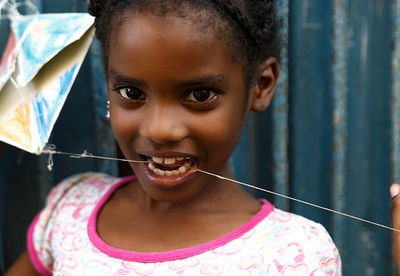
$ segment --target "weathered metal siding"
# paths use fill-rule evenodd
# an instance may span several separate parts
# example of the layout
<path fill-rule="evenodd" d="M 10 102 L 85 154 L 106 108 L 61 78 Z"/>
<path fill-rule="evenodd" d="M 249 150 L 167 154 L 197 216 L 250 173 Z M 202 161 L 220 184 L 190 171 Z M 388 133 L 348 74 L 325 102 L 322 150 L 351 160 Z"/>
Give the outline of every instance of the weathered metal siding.
<path fill-rule="evenodd" d="M 47 169 L 48 156 L 37 156 L 29 154 L 3 143 L 2 155 L 0 157 L 0 199 L 2 242 L 0 249 L 1 265 L 7 267 L 12 263 L 25 247 L 25 234 L 29 223 L 42 206 L 49 189 L 60 180 L 72 174 L 88 171 L 103 171 L 117 176 L 117 166 L 115 162 L 90 159 L 72 159 L 58 156 L 54 156 L 55 165 L 50 173 Z M 81 153 L 86 150 L 97 155 L 114 156 L 116 151 L 113 138 L 106 115 L 106 90 L 102 68 L 100 52 L 98 43 L 94 42 L 92 45 L 64 106 L 53 132 L 49 142 L 56 145 L 58 149 L 70 152 Z M 43 0 L 33 1 L 42 13 L 59 12 L 86 12 L 86 1 L 80 0 L 65 0 L 61 1 Z M 7 37 L 6 30 L 6 22 L 2 21 L 1 27 L 0 40 L 3 46 Z"/>
<path fill-rule="evenodd" d="M 271 107 L 264 114 L 252 114 L 239 145 L 232 158 L 235 173 L 240 180 L 383 224 L 390 225 L 388 187 L 392 181 L 400 181 L 400 71 L 399 67 L 400 47 L 400 0 L 278 0 L 278 13 L 282 26 L 280 33 L 282 41 L 281 73 L 277 91 Z M 26 227 L 35 213 L 39 210 L 50 187 L 64 177 L 81 171 L 96 170 L 117 174 L 117 165 L 109 161 L 71 159 L 55 156 L 54 171 L 47 171 L 47 156 L 36 157 L 4 144 L 0 159 L 0 265 L 7 267 L 24 248 Z M 105 116 L 105 89 L 98 43 L 94 43 L 85 61 L 56 125 L 50 142 L 63 151 L 79 153 L 86 149 L 95 154 L 109 156 L 116 155 L 111 131 Z M 390 244 L 391 232 L 317 209 L 251 190 L 255 196 L 268 198 L 280 208 L 305 216 L 323 224 L 331 234 L 341 253 L 345 275 L 393 275 Z M 36 4 L 42 12 L 68 12 L 85 11 L 86 5 L 84 0 L 41 1 L 37 0 Z M 0 25 L 0 50 L 5 43 L 7 29 L 3 21 Z"/>
<path fill-rule="evenodd" d="M 232 163 L 241 180 L 288 194 L 295 197 L 384 224 L 390 225 L 390 200 L 388 189 L 391 181 L 400 181 L 400 88 L 399 51 L 400 1 L 346 0 L 294 0 L 290 1 L 279 1 L 280 8 L 278 12 L 283 21 L 282 37 L 288 33 L 288 47 L 283 47 L 281 66 L 283 70 L 275 99 L 270 109 L 264 114 L 251 117 Z M 271 199 L 280 207 L 322 223 L 332 236 L 340 251 L 342 258 L 344 275 L 394 275 L 391 258 L 390 231 L 385 230 L 307 206 L 276 198 Z M 255 196 L 265 196 L 259 192 L 255 192 Z M 287 18 L 285 7 L 290 12 Z M 260 140 L 259 135 L 266 131 Z"/>

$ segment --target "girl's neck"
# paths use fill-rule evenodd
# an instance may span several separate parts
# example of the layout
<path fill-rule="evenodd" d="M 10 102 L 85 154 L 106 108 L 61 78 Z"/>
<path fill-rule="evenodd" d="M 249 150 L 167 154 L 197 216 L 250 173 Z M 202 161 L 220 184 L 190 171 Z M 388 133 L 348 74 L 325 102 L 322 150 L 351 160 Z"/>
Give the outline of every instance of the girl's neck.
<path fill-rule="evenodd" d="M 233 231 L 253 218 L 261 208 L 261 204 L 236 184 L 220 181 L 214 182 L 196 197 L 178 204 L 167 203 L 148 199 L 143 191 L 137 189 L 141 187 L 137 180 L 118 189 L 104 205 L 98 217 L 97 224 L 97 231 L 101 238 L 113 247 L 134 251 L 145 252 L 161 252 L 190 247 L 206 243 Z"/>
<path fill-rule="evenodd" d="M 181 210 L 189 212 L 196 211 L 218 212 L 231 210 L 237 208 L 246 208 L 243 206 L 250 206 L 254 204 L 259 205 L 259 203 L 240 186 L 237 184 L 218 179 L 209 183 L 198 193 L 192 197 L 180 202 L 166 202 L 152 198 L 144 191 L 139 184 L 132 188 L 136 190 L 135 197 L 139 197 L 140 207 L 144 211 L 151 213 L 153 212 L 158 213 L 175 212 Z"/>

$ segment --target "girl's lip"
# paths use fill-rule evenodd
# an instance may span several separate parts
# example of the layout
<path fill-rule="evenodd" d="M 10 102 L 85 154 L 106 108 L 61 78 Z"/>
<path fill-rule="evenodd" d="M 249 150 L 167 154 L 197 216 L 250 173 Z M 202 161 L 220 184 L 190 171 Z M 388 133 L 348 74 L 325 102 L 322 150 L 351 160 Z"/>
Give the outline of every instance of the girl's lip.
<path fill-rule="evenodd" d="M 195 159 L 194 155 L 186 153 L 180 152 L 170 151 L 166 152 L 150 151 L 137 151 L 137 155 L 138 154 L 143 157 L 147 158 L 150 157 L 160 157 L 164 158 L 179 157 L 189 157 Z"/>
<path fill-rule="evenodd" d="M 165 176 L 167 175 L 162 176 L 155 173 L 149 168 L 147 163 L 143 163 L 142 165 L 144 169 L 144 173 L 147 178 L 154 184 L 162 188 L 171 188 L 176 187 L 188 181 L 191 176 L 196 172 L 196 163 L 193 164 L 192 168 L 188 169 L 185 173 L 180 174 L 176 176 L 172 175 L 173 176 Z"/>

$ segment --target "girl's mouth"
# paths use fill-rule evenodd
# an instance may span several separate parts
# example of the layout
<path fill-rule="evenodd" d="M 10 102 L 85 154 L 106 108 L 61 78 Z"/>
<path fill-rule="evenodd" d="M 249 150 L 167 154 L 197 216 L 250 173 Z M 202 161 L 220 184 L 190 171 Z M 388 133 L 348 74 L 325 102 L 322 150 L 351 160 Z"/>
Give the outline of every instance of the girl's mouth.
<path fill-rule="evenodd" d="M 152 183 L 156 185 L 161 187 L 170 188 L 178 186 L 187 181 L 191 175 L 193 175 L 196 171 L 197 165 L 197 161 L 193 157 L 181 156 L 171 156 L 167 157 L 151 156 L 147 156 L 141 155 L 142 159 L 147 160 L 147 163 L 143 164 L 145 174 Z"/>
<path fill-rule="evenodd" d="M 148 163 L 147 167 L 153 172 L 158 175 L 163 176 L 178 176 L 183 174 L 187 172 L 191 168 L 192 168 L 195 162 L 194 158 L 188 157 L 167 157 L 169 158 L 147 156 Z"/>

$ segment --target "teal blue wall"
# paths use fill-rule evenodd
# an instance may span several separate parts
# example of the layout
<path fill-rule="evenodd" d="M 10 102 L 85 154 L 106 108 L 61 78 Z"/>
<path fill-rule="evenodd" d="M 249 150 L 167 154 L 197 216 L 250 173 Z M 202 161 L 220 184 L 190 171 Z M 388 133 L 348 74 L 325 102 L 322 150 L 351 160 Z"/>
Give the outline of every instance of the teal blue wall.
<path fill-rule="evenodd" d="M 237 178 L 249 183 L 390 226 L 388 187 L 392 181 L 400 181 L 400 71 L 398 67 L 400 55 L 400 0 L 278 0 L 278 12 L 281 22 L 282 53 L 280 82 L 272 106 L 264 113 L 251 115 L 241 141 L 231 160 Z M 2 267 L 7 267 L 25 247 L 25 232 L 30 221 L 40 208 L 49 189 L 62 178 L 81 171 L 99 170 L 114 174 L 118 173 L 117 163 L 87 159 L 78 160 L 55 156 L 53 172 L 47 171 L 47 156 L 34 156 L 2 143 L 0 151 L 0 262 Z M 84 150 L 99 155 L 112 156 L 117 153 L 105 114 L 105 90 L 98 43 L 94 42 L 64 107 L 50 140 L 59 150 L 80 153 Z M 391 258 L 390 231 L 346 218 L 331 213 L 256 191 L 249 191 L 258 197 L 266 197 L 279 207 L 307 217 L 325 225 L 341 252 L 345 275 L 394 275 Z M 86 3 L 82 0 L 57 1 L 35 0 L 41 12 L 68 12 L 85 11 Z M 7 39 L 7 23 L 4 19 L 0 25 L 0 50 Z"/>

